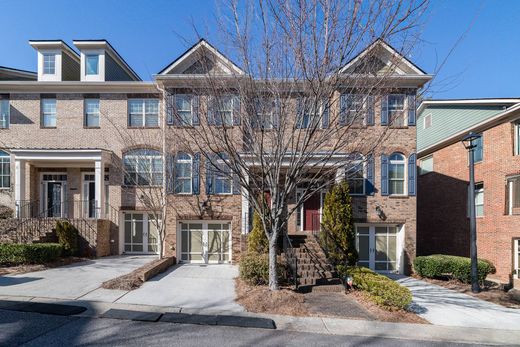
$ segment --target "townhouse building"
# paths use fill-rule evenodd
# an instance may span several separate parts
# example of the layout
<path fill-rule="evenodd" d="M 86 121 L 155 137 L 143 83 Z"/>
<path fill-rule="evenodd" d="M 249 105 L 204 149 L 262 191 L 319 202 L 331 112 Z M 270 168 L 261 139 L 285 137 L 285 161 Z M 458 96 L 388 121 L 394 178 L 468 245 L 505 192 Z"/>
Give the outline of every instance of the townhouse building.
<path fill-rule="evenodd" d="M 152 81 L 143 81 L 106 40 L 79 40 L 73 42 L 75 49 L 61 41 L 29 41 L 37 52 L 37 74 L 4 68 L 0 70 L 0 204 L 11 207 L 23 222 L 35 219 L 63 219 L 87 221 L 96 241 L 94 247 L 97 255 L 157 252 L 158 237 L 136 185 L 158 186 L 166 173 L 164 159 L 175 169 L 173 186 L 167 189 L 168 209 L 162 219 L 166 226 L 165 251 L 181 262 L 217 263 L 238 261 L 244 248 L 251 221 L 250 199 L 231 176 L 216 175 L 209 169 L 203 154 L 187 141 L 179 143 L 184 127 L 212 126 L 211 113 L 225 114 L 231 127 L 240 127 L 239 114 L 245 112 L 240 106 L 240 96 L 232 95 L 216 105 L 204 93 L 203 75 L 216 71 L 223 77 L 244 73 L 240 68 L 205 40 L 201 40 L 154 76 Z M 350 114 L 362 111 L 363 116 L 357 127 L 361 139 L 379 138 L 378 145 L 363 152 L 350 153 L 345 149 L 345 156 L 355 156 L 357 164 L 348 170 L 338 171 L 339 178 L 350 182 L 361 264 L 379 271 L 408 273 L 416 253 L 416 112 L 415 101 L 417 92 L 431 77 L 383 41 L 376 41 L 343 68 L 341 74 L 361 74 L 359 67 L 368 59 L 377 62 L 378 71 L 390 72 L 391 84 L 364 96 L 347 84 L 336 92 L 341 102 L 331 106 L 330 112 Z M 288 234 L 309 233 L 319 227 L 325 190 L 308 199 L 292 216 L 287 228 Z M 167 159 L 160 153 L 161 141 L 165 141 L 169 154 Z M 296 120 L 299 116 L 295 110 L 293 115 L 283 117 L 301 125 Z M 299 94 L 290 96 L 296 111 Z M 211 62 L 210 67 L 200 62 L 201 57 Z M 343 126 L 341 116 L 338 123 L 325 126 Z M 293 195 L 294 202 L 299 193 L 297 188 Z M 178 117 L 183 119 L 182 125 L 175 122 Z M 247 154 L 247 147 L 243 146 L 242 156 Z"/>
<path fill-rule="evenodd" d="M 468 201 L 469 183 L 468 152 L 461 142 L 462 137 L 471 131 L 482 135 L 475 150 L 475 198 L 477 226 L 477 239 L 478 257 L 489 260 L 496 266 L 497 272 L 489 277 L 504 283 L 513 283 L 518 287 L 519 263 L 519 240 L 520 236 L 518 211 L 520 162 L 519 131 L 520 99 L 466 99 L 462 100 L 427 100 L 422 102 L 418 110 L 417 134 L 419 173 L 418 180 L 417 255 L 444 254 L 469 256 L 470 244 Z"/>

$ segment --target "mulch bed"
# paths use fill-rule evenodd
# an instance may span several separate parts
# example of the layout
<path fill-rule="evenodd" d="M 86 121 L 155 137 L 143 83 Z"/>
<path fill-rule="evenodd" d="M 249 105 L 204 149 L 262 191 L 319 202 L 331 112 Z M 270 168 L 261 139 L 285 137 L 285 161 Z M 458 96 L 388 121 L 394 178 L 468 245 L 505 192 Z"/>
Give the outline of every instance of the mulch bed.
<path fill-rule="evenodd" d="M 134 290 L 140 287 L 147 279 L 144 274 L 148 272 L 154 268 L 161 265 L 165 262 L 167 262 L 171 260 L 171 264 L 173 264 L 175 260 L 165 258 L 161 259 L 157 259 L 129 273 L 104 282 L 102 284 L 102 288 L 106 289 L 123 290 L 129 291 Z M 168 266 L 160 271 L 154 274 L 157 274 L 166 270 Z"/>
<path fill-rule="evenodd" d="M 42 264 L 25 264 L 13 266 L 0 266 L 0 276 L 5 275 L 23 274 L 24 273 L 41 271 L 53 268 L 59 267 L 89 260 L 89 258 L 75 257 L 65 257 L 48 263 Z"/>
<path fill-rule="evenodd" d="M 414 276 L 415 278 L 450 289 L 460 293 L 467 294 L 478 298 L 487 301 L 509 308 L 520 309 L 520 302 L 514 299 L 503 290 L 499 284 L 489 281 L 485 281 L 480 293 L 473 293 L 471 290 L 471 285 L 463 283 L 457 280 L 451 279 L 437 279 L 425 278 L 418 276 Z"/>
<path fill-rule="evenodd" d="M 352 291 L 345 295 L 341 293 L 313 292 L 305 294 L 295 292 L 289 287 L 282 287 L 279 291 L 273 292 L 266 286 L 251 286 L 237 277 L 236 286 L 237 302 L 250 312 L 300 316 L 332 317 L 352 319 L 361 319 L 376 320 L 390 322 L 399 322 L 428 324 L 428 322 L 414 313 L 405 311 L 387 311 L 379 307 L 367 298 L 362 292 L 356 291 Z M 345 306 L 354 307 L 356 312 L 351 312 L 341 309 L 339 301 L 336 305 L 324 305 L 322 301 L 330 299 L 338 300 L 342 294 Z M 317 298 L 317 296 L 324 296 L 325 298 Z"/>

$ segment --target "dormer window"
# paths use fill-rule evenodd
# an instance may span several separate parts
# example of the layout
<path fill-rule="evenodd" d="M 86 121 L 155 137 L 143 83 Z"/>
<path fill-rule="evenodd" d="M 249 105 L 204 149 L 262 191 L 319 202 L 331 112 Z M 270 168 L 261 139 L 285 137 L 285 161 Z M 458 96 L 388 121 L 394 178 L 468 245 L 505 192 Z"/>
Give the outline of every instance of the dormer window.
<path fill-rule="evenodd" d="M 98 75 L 99 73 L 99 55 L 96 55 L 90 54 L 85 56 L 85 62 L 86 66 L 85 67 L 85 71 L 86 75 Z"/>
<path fill-rule="evenodd" d="M 47 75 L 54 75 L 56 72 L 56 54 L 54 53 L 43 53 L 43 73 Z"/>

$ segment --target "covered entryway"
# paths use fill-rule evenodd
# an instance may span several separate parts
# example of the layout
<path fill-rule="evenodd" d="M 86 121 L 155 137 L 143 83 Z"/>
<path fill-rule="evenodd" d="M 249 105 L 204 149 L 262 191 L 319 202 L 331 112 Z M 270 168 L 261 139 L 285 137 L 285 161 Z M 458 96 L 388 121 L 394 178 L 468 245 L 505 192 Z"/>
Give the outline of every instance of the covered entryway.
<path fill-rule="evenodd" d="M 356 225 L 357 247 L 359 255 L 358 265 L 380 272 L 400 272 L 400 254 L 399 250 L 401 246 L 400 237 L 400 233 L 401 227 L 394 225 Z"/>
<path fill-rule="evenodd" d="M 177 255 L 181 262 L 200 263 L 229 263 L 231 260 L 231 223 L 228 221 L 185 221 L 179 223 L 179 232 L 176 234 L 180 235 L 180 254 Z"/>
<path fill-rule="evenodd" d="M 158 254 L 158 240 L 159 240 L 157 227 L 156 227 L 153 216 L 147 213 L 139 212 L 124 212 L 124 247 L 123 252 L 127 254 L 145 254 L 149 253 L 154 254 Z"/>
<path fill-rule="evenodd" d="M 323 191 L 316 193 L 310 197 L 301 205 L 297 211 L 297 227 L 296 231 L 316 231 L 320 230 L 321 224 L 321 220 L 323 204 L 325 199 L 326 191 Z M 297 189 L 297 200 L 303 194 L 302 189 Z"/>

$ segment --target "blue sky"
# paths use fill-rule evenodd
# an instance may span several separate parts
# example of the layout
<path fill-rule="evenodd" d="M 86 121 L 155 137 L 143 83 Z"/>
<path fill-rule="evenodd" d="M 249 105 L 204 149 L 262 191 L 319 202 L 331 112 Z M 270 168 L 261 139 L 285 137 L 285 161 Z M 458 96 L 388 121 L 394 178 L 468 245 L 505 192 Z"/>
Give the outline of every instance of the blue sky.
<path fill-rule="evenodd" d="M 107 39 L 143 79 L 147 80 L 179 55 L 198 38 L 193 29 L 195 25 L 202 36 L 212 38 L 217 34 L 214 24 L 216 13 L 215 0 L 150 0 L 146 1 L 128 0 L 96 0 L 80 1 L 74 0 L 44 1 L 0 0 L 0 31 L 2 35 L 0 50 L 0 65 L 29 70 L 36 70 L 36 52 L 26 43 L 30 39 L 62 39 L 70 44 L 73 39 Z M 425 71 L 433 74 L 460 37 L 466 34 L 443 66 L 430 90 L 431 97 L 438 98 L 520 97 L 520 27 L 519 23 L 520 1 L 512 0 L 432 0 L 431 13 L 425 19 L 422 39 L 410 58 Z"/>

